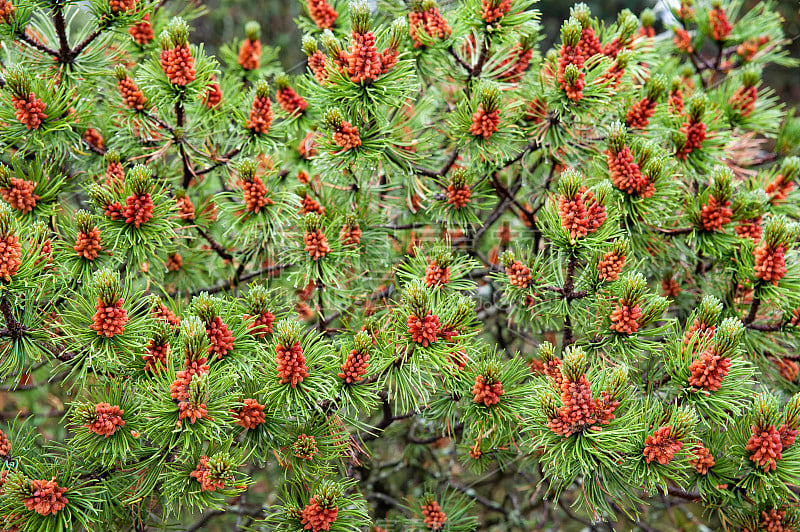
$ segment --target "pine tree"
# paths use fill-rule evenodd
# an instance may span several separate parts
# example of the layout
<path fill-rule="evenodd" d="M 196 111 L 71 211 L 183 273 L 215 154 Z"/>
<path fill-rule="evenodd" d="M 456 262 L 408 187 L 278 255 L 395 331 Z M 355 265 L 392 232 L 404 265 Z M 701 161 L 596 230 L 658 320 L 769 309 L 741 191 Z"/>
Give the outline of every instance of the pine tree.
<path fill-rule="evenodd" d="M 0 70 L 0 377 L 4 399 L 0 426 L 0 531 L 214 529 L 321 531 L 608 529 L 676 530 L 689 521 L 705 529 L 800 530 L 800 381 L 800 269 L 796 244 L 800 230 L 800 126 L 762 76 L 765 68 L 796 68 L 775 2 L 680 1 L 670 13 L 620 11 L 615 21 L 599 21 L 584 3 L 573 5 L 548 51 L 534 0 L 409 1 L 301 0 L 303 68 L 285 70 L 254 19 L 213 57 L 191 34 L 203 6 L 151 0 L 0 0 L 0 38 L 5 52 Z"/>

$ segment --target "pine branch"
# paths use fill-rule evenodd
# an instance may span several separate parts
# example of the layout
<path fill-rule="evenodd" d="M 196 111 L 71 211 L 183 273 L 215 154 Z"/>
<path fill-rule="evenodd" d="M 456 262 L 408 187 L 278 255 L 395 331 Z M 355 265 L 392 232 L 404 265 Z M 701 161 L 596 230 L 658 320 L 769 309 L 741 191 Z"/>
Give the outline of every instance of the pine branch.
<path fill-rule="evenodd" d="M 465 487 L 451 480 L 448 480 L 448 485 L 452 488 L 461 493 L 490 510 L 500 513 L 507 518 L 509 513 L 502 505 L 481 495 L 471 488 Z"/>
<path fill-rule="evenodd" d="M 230 253 L 220 244 L 207 232 L 203 228 L 199 226 L 195 226 L 196 231 L 206 240 L 213 251 L 224 260 L 233 261 L 235 257 Z"/>
<path fill-rule="evenodd" d="M 758 295 L 758 290 L 760 286 L 760 281 L 756 286 L 754 291 L 754 295 L 747 316 L 744 318 L 743 323 L 744 325 L 749 327 L 755 319 L 759 309 L 761 303 L 761 299 L 759 293 Z"/>
<path fill-rule="evenodd" d="M 565 513 L 570 520 L 575 521 L 582 524 L 590 530 L 590 531 L 594 532 L 598 529 L 593 523 L 588 520 L 574 514 L 564 502 L 559 498 L 557 502 L 558 507 Z"/>
<path fill-rule="evenodd" d="M 417 174 L 433 178 L 440 178 L 445 176 L 453 166 L 459 155 L 459 150 L 455 149 L 443 165 L 440 170 L 436 171 L 430 170 L 426 168 L 412 165 L 412 170 Z M 400 162 L 393 158 L 399 165 Z M 394 157 L 391 153 L 389 157 Z"/>
<path fill-rule="evenodd" d="M 17 340 L 23 336 L 25 329 L 24 325 L 18 322 L 14 316 L 10 303 L 5 293 L 4 292 L 0 301 L 0 311 L 2 313 L 6 323 L 5 333 L 13 340 Z"/>
<path fill-rule="evenodd" d="M 567 311 L 565 317 L 565 322 L 563 332 L 563 343 L 566 345 L 573 343 L 573 330 L 571 317 L 569 313 L 570 309 L 570 302 L 577 298 L 574 289 L 574 277 L 578 258 L 576 254 L 571 253 L 567 266 L 564 285 L 561 292 L 562 296 L 567 303 Z"/>
<path fill-rule="evenodd" d="M 17 34 L 16 39 L 42 52 L 57 58 L 59 57 L 59 52 L 47 46 L 40 42 L 36 39 L 26 34 L 24 30 Z"/>
<path fill-rule="evenodd" d="M 760 324 L 750 323 L 746 324 L 746 328 L 754 330 L 764 332 L 777 332 L 783 330 L 783 324 L 780 322 L 770 324 Z"/>
<path fill-rule="evenodd" d="M 672 236 L 676 236 L 691 233 L 695 228 L 689 227 L 673 229 L 667 229 L 655 226 L 647 223 L 642 224 L 654 231 L 665 235 Z"/>
<path fill-rule="evenodd" d="M 240 146 L 231 150 L 224 155 L 222 159 L 217 159 L 215 163 L 208 167 L 198 171 L 194 174 L 198 176 L 208 173 L 221 166 L 226 165 L 230 162 L 230 159 L 237 155 L 241 150 Z"/>
<path fill-rule="evenodd" d="M 106 154 L 107 150 L 98 147 L 89 142 L 84 139 L 82 139 L 83 144 L 91 151 L 94 153 L 102 156 Z"/>
<path fill-rule="evenodd" d="M 70 54 L 70 47 L 66 32 L 66 25 L 63 13 L 63 5 L 58 0 L 55 4 L 53 15 L 54 26 L 58 39 L 59 43 L 58 58 L 60 63 L 65 64 L 71 63 Z"/>
<path fill-rule="evenodd" d="M 702 500 L 701 495 L 697 492 L 686 492 L 678 488 L 668 487 L 668 495 L 672 497 L 694 502 L 698 502 Z"/>
<path fill-rule="evenodd" d="M 448 52 L 464 70 L 468 73 L 472 71 L 472 66 L 470 65 L 460 57 L 454 49 L 452 45 L 447 48 Z"/>
<path fill-rule="evenodd" d="M 183 140 L 183 132 L 181 132 L 181 137 L 177 139 L 179 154 L 182 160 L 183 177 L 182 186 L 184 189 L 188 189 L 195 175 L 188 157 Z M 183 129 L 185 122 L 185 111 L 183 103 L 183 93 L 175 105 L 176 123 L 176 127 Z"/>
<path fill-rule="evenodd" d="M 74 61 L 91 43 L 105 31 L 109 28 L 108 24 L 102 21 L 101 24 L 89 35 L 80 43 L 76 47 L 70 51 L 70 61 Z"/>
<path fill-rule="evenodd" d="M 295 263 L 285 263 L 282 264 L 267 266 L 253 272 L 243 275 L 241 275 L 237 278 L 232 279 L 228 282 L 210 287 L 197 290 L 192 293 L 192 295 L 196 295 L 201 292 L 206 292 L 210 294 L 218 293 L 226 290 L 235 288 L 240 283 L 245 282 L 258 277 L 294 267 Z"/>
<path fill-rule="evenodd" d="M 161 119 L 154 115 L 146 111 L 143 110 L 138 113 L 150 120 L 160 127 L 170 132 L 174 137 L 175 133 L 174 128 Z"/>

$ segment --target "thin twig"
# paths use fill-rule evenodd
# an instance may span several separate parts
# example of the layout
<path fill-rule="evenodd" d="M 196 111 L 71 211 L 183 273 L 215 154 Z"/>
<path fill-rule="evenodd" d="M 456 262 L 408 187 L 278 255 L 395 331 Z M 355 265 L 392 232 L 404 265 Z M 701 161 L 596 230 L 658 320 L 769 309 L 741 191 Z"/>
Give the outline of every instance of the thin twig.
<path fill-rule="evenodd" d="M 59 57 L 59 52 L 45 45 L 32 37 L 28 35 L 22 30 L 17 36 L 17 40 L 18 40 L 38 50 L 57 58 Z"/>

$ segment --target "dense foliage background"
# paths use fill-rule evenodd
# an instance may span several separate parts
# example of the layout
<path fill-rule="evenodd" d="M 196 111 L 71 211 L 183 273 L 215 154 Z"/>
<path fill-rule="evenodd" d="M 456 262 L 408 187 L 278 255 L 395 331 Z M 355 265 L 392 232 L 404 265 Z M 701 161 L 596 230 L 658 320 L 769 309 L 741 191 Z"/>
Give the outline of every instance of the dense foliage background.
<path fill-rule="evenodd" d="M 798 11 L 788 2 L 699 1 L 651 6 L 628 2 L 562 3 L 524 0 L 231 2 L 0 0 L 1 71 L 0 154 L 0 531 L 90 530 L 704 530 L 800 530 L 799 372 L 800 268 L 797 263 L 800 127 L 792 109 L 797 105 Z"/>

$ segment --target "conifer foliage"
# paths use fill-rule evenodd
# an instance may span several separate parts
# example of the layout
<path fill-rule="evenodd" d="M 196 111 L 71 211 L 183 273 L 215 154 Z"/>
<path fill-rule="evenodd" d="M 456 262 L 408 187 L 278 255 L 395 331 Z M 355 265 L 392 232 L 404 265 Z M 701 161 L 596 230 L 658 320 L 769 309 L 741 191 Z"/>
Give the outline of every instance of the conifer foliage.
<path fill-rule="evenodd" d="M 308 63 L 286 71 L 254 19 L 214 56 L 193 38 L 192 25 L 204 12 L 196 2 L 141 0 L 0 0 L 0 315 L 0 531 L 110 530 L 399 531 L 675 529 L 800 530 L 800 359 L 800 208 L 800 124 L 761 77 L 765 67 L 795 67 L 774 1 L 681 0 L 671 12 L 620 12 L 616 21 L 599 22 L 586 4 L 575 4 L 548 51 L 534 0 L 407 1 L 301 0 L 302 48 Z"/>

